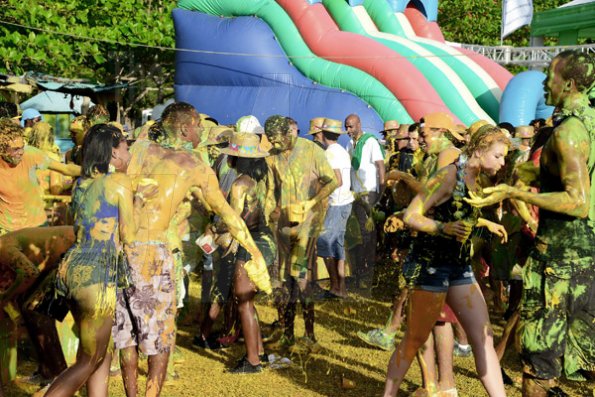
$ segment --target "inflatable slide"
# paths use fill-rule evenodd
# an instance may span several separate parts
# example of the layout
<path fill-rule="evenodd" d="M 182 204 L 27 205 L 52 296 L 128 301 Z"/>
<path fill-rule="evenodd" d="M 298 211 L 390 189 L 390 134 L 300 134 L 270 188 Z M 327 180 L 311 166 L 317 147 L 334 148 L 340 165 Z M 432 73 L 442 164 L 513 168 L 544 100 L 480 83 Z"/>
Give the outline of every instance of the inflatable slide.
<path fill-rule="evenodd" d="M 468 125 L 479 119 L 499 122 L 502 92 L 512 77 L 510 73 L 489 59 L 446 43 L 436 22 L 438 0 L 180 0 L 173 14 L 176 31 L 176 99 L 194 104 L 197 108 L 224 123 L 232 123 L 243 115 L 254 114 L 262 121 L 272 114 L 285 114 L 297 120 L 302 129 L 306 129 L 311 118 L 322 116 L 343 120 L 348 113 L 360 114 L 365 131 L 380 131 L 384 120 L 396 119 L 403 123 L 417 121 L 425 114 L 438 111 L 450 113 L 460 123 Z"/>

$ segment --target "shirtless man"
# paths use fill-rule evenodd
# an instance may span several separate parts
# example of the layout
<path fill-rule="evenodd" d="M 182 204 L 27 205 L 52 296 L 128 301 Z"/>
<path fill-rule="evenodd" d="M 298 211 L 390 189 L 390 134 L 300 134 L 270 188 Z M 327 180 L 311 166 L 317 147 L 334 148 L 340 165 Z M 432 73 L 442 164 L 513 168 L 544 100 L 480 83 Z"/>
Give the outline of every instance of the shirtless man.
<path fill-rule="evenodd" d="M 523 363 L 523 396 L 539 397 L 549 395 L 548 391 L 555 387 L 555 380 L 564 372 L 568 379 L 579 380 L 595 370 L 595 324 L 592 320 L 595 315 L 595 261 L 594 229 L 595 215 L 594 183 L 595 175 L 595 109 L 589 106 L 588 93 L 595 83 L 595 61 L 591 55 L 572 51 L 564 51 L 556 56 L 550 64 L 545 82 L 546 104 L 556 107 L 554 131 L 544 146 L 540 160 L 540 193 L 504 185 L 483 189 L 489 196 L 483 198 L 472 198 L 469 202 L 477 206 L 485 206 L 512 198 L 540 207 L 539 224 L 534 248 L 524 268 L 523 280 L 524 288 L 521 307 L 519 330 Z"/>
<path fill-rule="evenodd" d="M 73 164 L 64 164 L 50 158 L 47 154 L 36 148 L 25 145 L 23 128 L 4 118 L 0 123 L 0 235 L 27 227 L 35 227 L 47 224 L 47 217 L 44 207 L 43 193 L 38 181 L 35 171 L 47 169 L 71 176 L 80 176 L 80 166 Z"/>
<path fill-rule="evenodd" d="M 200 161 L 190 150 L 198 145 L 201 128 L 200 116 L 194 107 L 185 103 L 176 103 L 167 107 L 162 116 L 162 122 L 164 134 L 159 143 L 148 141 L 137 141 L 131 148 L 132 157 L 126 173 L 136 178 L 139 185 L 155 183 L 158 187 L 156 195 L 147 199 L 141 213 L 137 217 L 138 227 L 137 242 L 131 245 L 129 256 L 135 290 L 119 296 L 114 329 L 114 338 L 117 348 L 121 349 L 121 365 L 126 392 L 129 397 L 137 395 L 138 347 L 149 357 L 149 368 L 146 391 L 147 396 L 159 396 L 166 373 L 168 358 L 175 334 L 175 316 L 176 310 L 172 255 L 168 246 L 167 231 L 172 217 L 189 190 L 204 204 L 204 206 L 221 217 L 234 237 L 251 255 L 253 259 L 244 265 L 251 281 L 261 290 L 270 293 L 271 287 L 265 262 L 243 221 L 230 207 L 221 193 L 216 176 L 209 166 Z"/>

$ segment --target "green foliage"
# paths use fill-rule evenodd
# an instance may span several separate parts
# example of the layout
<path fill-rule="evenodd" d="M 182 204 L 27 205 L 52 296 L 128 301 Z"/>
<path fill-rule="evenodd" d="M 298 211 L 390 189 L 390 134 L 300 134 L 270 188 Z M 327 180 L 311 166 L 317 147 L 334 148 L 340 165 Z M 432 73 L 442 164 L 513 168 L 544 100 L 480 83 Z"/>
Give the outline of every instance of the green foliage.
<path fill-rule="evenodd" d="M 502 0 L 439 0 L 438 23 L 447 41 L 490 46 L 499 46 L 502 20 Z M 529 26 L 524 26 L 511 34 L 504 39 L 502 44 L 517 47 L 529 46 L 530 30 Z M 567 0 L 533 0 L 534 13 L 555 8 L 569 1 Z M 516 74 L 528 68 L 516 65 L 506 65 L 508 70 Z M 556 45 L 558 41 L 545 38 L 545 45 Z"/>
<path fill-rule="evenodd" d="M 68 78 L 84 78 L 103 83 L 129 82 L 131 86 L 124 100 L 130 110 L 133 103 L 142 106 L 138 101 L 144 99 L 150 102 L 158 102 L 172 92 L 174 51 L 155 49 L 131 45 L 138 44 L 172 48 L 176 43 L 171 13 L 176 1 L 154 0 L 54 0 L 47 2 L 32 0 L 0 0 L 1 21 L 42 29 L 36 30 L 0 23 L 0 72 L 19 75 L 30 70 Z"/>
<path fill-rule="evenodd" d="M 438 21 L 446 40 L 461 43 L 500 46 L 500 36 L 502 16 L 502 0 L 439 0 Z M 505 38 L 503 44 L 517 47 L 529 45 L 530 28 L 525 26 Z M 568 0 L 533 0 L 534 13 L 554 8 L 568 2 Z"/>

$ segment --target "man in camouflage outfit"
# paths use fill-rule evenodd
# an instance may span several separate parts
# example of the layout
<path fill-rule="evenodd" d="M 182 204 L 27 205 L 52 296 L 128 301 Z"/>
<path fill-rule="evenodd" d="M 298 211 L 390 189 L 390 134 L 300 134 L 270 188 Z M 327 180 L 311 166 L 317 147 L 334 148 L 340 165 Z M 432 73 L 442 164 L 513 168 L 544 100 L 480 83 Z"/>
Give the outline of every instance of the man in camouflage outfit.
<path fill-rule="evenodd" d="M 595 109 L 590 107 L 588 94 L 595 84 L 595 61 L 591 55 L 572 51 L 565 51 L 556 56 L 550 64 L 546 81 L 546 103 L 556 107 L 554 118 L 555 130 L 544 146 L 540 166 L 540 193 L 524 191 L 503 184 L 483 191 L 491 195 L 483 199 L 470 200 L 474 205 L 482 206 L 509 198 L 520 200 L 540 207 L 539 225 L 535 246 L 524 270 L 523 280 L 524 286 L 519 333 L 522 359 L 524 364 L 523 396 L 546 396 L 555 392 L 555 381 L 563 372 L 568 379 L 577 380 L 593 375 L 595 368 L 595 198 L 594 186 L 595 172 Z"/>

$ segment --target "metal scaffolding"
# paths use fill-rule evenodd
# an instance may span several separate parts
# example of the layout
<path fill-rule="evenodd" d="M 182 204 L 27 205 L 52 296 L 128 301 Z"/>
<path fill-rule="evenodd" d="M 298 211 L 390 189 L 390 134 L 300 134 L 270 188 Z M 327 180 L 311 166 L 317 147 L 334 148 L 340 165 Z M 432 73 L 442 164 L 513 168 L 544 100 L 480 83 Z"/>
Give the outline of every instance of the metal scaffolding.
<path fill-rule="evenodd" d="M 515 65 L 526 66 L 532 68 L 539 68 L 547 66 L 552 58 L 559 53 L 565 50 L 579 50 L 583 52 L 595 53 L 595 44 L 567 46 L 531 47 L 492 46 L 484 46 L 468 44 L 458 44 L 450 43 L 455 46 L 459 46 L 473 51 L 485 56 L 502 65 Z"/>

